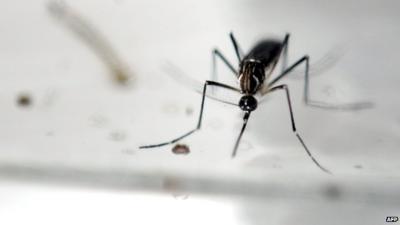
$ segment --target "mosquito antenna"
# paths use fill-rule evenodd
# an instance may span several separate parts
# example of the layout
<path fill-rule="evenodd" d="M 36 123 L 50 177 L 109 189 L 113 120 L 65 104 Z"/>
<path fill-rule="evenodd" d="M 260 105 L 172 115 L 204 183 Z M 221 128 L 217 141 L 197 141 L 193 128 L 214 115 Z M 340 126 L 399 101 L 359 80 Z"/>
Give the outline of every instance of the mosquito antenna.
<path fill-rule="evenodd" d="M 247 125 L 247 122 L 250 116 L 251 111 L 246 111 L 244 116 L 243 119 L 243 125 L 239 135 L 236 141 L 235 146 L 232 153 L 232 157 L 233 159 L 236 155 L 239 144 L 240 141 L 245 129 Z"/>

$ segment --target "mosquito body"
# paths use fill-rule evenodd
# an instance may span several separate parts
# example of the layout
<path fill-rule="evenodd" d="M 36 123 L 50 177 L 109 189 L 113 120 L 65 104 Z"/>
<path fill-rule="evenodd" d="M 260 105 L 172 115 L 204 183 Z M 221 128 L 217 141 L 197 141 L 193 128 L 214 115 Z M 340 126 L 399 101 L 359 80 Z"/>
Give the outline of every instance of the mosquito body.
<path fill-rule="evenodd" d="M 213 59 L 213 70 L 214 80 L 207 80 L 203 87 L 202 98 L 199 118 L 196 128 L 188 132 L 181 136 L 170 141 L 154 145 L 141 146 L 140 148 L 152 148 L 172 144 L 190 135 L 201 128 L 202 119 L 205 99 L 208 86 L 213 86 L 231 90 L 239 93 L 242 95 L 237 105 L 244 112 L 243 125 L 235 144 L 234 148 L 232 152 L 232 157 L 236 156 L 238 147 L 251 113 L 257 108 L 258 102 L 255 96 L 257 95 L 264 96 L 278 90 L 282 90 L 285 92 L 290 114 L 292 129 L 294 133 L 309 156 L 316 165 L 323 171 L 329 173 L 329 170 L 325 169 L 313 156 L 298 133 L 295 124 L 288 86 L 284 84 L 273 86 L 280 80 L 301 63 L 305 63 L 305 91 L 304 99 L 306 104 L 309 104 L 308 97 L 308 79 L 309 57 L 305 56 L 300 59 L 288 68 L 286 68 L 287 58 L 287 50 L 289 38 L 288 33 L 283 40 L 267 39 L 262 41 L 257 44 L 244 56 L 232 33 L 230 35 L 239 63 L 238 70 L 229 62 L 219 50 L 214 49 L 212 53 Z M 231 86 L 215 81 L 216 77 L 216 61 L 217 57 L 224 62 L 229 69 L 234 73 L 239 83 L 239 88 Z M 275 79 L 270 80 L 271 75 L 278 62 L 281 57 L 283 58 L 282 67 L 282 71 Z"/>
<path fill-rule="evenodd" d="M 239 65 L 239 72 L 237 78 L 239 82 L 240 88 L 241 93 L 244 95 L 239 102 L 239 107 L 244 111 L 252 111 L 256 109 L 257 105 L 257 100 L 252 96 L 260 92 L 266 92 L 269 86 L 268 82 L 267 82 L 271 74 L 277 63 L 282 51 L 283 43 L 275 41 L 270 40 L 266 40 L 256 45 L 241 61 Z M 240 58 L 240 54 L 238 57 Z"/>

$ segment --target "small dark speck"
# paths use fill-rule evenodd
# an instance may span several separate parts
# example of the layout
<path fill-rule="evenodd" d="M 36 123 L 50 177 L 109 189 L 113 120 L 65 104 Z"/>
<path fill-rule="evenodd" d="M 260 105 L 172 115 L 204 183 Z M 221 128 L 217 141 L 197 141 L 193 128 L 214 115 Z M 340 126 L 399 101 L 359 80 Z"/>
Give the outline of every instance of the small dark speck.
<path fill-rule="evenodd" d="M 22 107 L 26 107 L 31 105 L 32 104 L 32 100 L 30 95 L 28 94 L 20 94 L 17 98 L 17 104 Z"/>
<path fill-rule="evenodd" d="M 359 165 L 354 165 L 354 168 L 358 169 L 362 169 L 363 167 L 364 166 L 357 164 Z"/>
<path fill-rule="evenodd" d="M 179 199 L 184 200 L 188 198 L 189 196 L 190 195 L 182 191 L 181 183 L 176 179 L 171 177 L 167 177 L 163 182 L 163 189 L 168 192 L 170 192 L 175 199 Z"/>
<path fill-rule="evenodd" d="M 95 114 L 91 116 L 90 115 L 89 120 L 90 126 L 101 128 L 106 126 L 109 121 L 108 120 L 105 116 L 99 114 Z"/>
<path fill-rule="evenodd" d="M 191 116 L 193 113 L 193 108 L 189 106 L 187 108 L 186 106 L 185 112 L 187 116 Z"/>
<path fill-rule="evenodd" d="M 114 141 L 124 141 L 126 139 L 126 135 L 125 132 L 121 131 L 114 131 L 110 133 L 110 139 Z"/>
<path fill-rule="evenodd" d="M 125 85 L 129 84 L 129 81 L 131 81 L 131 78 L 124 69 L 118 66 L 115 67 L 111 69 L 113 69 L 114 77 L 114 81 L 121 85 Z"/>
<path fill-rule="evenodd" d="M 341 193 L 341 192 L 338 186 L 332 185 L 330 185 L 325 188 L 324 192 L 327 197 L 331 199 L 338 199 L 340 197 Z"/>
<path fill-rule="evenodd" d="M 183 154 L 185 155 L 190 153 L 190 150 L 188 146 L 183 144 L 179 144 L 175 145 L 172 149 L 172 152 L 175 154 Z"/>
<path fill-rule="evenodd" d="M 54 132 L 52 131 L 48 131 L 48 133 L 47 131 L 45 135 L 48 136 L 54 136 Z"/>

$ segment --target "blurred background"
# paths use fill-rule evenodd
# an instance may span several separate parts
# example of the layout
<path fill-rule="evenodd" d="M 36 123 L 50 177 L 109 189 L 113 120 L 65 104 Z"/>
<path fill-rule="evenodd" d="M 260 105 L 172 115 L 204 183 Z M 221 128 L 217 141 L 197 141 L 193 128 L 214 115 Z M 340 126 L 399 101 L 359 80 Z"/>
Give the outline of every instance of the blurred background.
<path fill-rule="evenodd" d="M 394 0 L 342 1 L 270 1 L 254 0 L 186 1 L 126 0 L 44 1 L 0 0 L 0 219 L 3 224 L 111 224 L 386 224 L 386 216 L 400 216 L 400 162 L 399 68 L 400 46 L 397 39 L 400 34 L 399 17 L 400 3 Z M 307 53 L 311 57 L 310 99 L 336 104 L 367 102 L 370 107 L 358 110 L 328 110 L 304 106 L 302 66 L 281 82 L 289 85 L 298 131 L 313 154 L 333 175 L 325 174 L 314 165 L 292 132 L 286 99 L 282 93 L 270 94 L 252 115 L 235 159 L 229 157 L 242 124 L 242 111 L 237 107 L 206 98 L 202 130 L 179 142 L 188 146 L 186 155 L 172 150 L 174 145 L 153 149 L 137 149 L 140 145 L 155 144 L 172 139 L 194 128 L 197 122 L 201 97 L 196 91 L 211 75 L 211 50 L 217 46 L 234 65 L 238 65 L 228 32 L 233 32 L 243 50 L 248 51 L 258 40 L 271 37 L 281 40 L 288 31 L 291 35 L 289 47 L 289 65 Z M 223 64 L 218 63 L 218 80 L 236 86 L 235 78 Z M 217 98 L 237 102 L 239 97 L 221 90 L 214 93 Z"/>

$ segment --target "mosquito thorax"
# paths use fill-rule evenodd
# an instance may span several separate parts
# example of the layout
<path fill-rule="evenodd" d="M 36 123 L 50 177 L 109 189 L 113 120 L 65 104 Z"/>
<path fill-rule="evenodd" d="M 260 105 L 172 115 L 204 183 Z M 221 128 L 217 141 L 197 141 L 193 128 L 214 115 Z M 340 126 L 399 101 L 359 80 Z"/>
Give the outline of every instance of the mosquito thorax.
<path fill-rule="evenodd" d="M 243 95 L 239 101 L 239 104 L 238 104 L 240 108 L 244 111 L 254 111 L 257 107 L 258 102 L 257 101 L 255 97 L 251 95 Z"/>
<path fill-rule="evenodd" d="M 259 89 L 262 85 L 265 77 L 264 64 L 260 61 L 252 59 L 247 59 L 240 65 L 239 78 L 239 82 L 241 90 L 246 94 L 255 94 Z"/>

